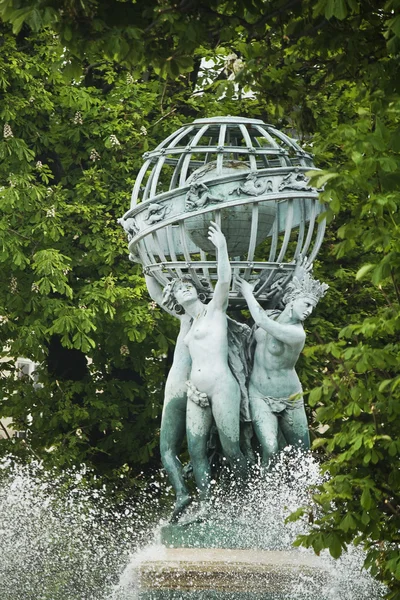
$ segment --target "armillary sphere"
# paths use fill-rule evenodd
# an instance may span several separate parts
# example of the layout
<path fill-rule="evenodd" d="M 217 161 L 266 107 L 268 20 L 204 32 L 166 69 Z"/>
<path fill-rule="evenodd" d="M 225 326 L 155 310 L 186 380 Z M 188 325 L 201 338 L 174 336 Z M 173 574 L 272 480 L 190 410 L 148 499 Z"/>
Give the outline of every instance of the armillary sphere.
<path fill-rule="evenodd" d="M 135 182 L 130 209 L 120 221 L 128 235 L 130 258 L 142 264 L 146 272 L 153 274 L 163 286 L 173 278 L 189 273 L 199 286 L 207 280 L 211 288 L 217 276 L 215 249 L 208 239 L 207 233 L 210 221 L 218 222 L 226 238 L 233 271 L 251 282 L 259 279 L 255 294 L 261 304 L 268 305 L 274 284 L 284 288 L 290 280 L 299 256 L 307 256 L 310 263 L 314 260 L 322 243 L 326 222 L 321 216 L 325 209 L 318 199 L 318 190 L 310 186 L 306 172 L 315 169 L 311 156 L 292 139 L 274 127 L 256 119 L 236 117 L 213 117 L 199 120 L 183 126 L 167 138 L 154 150 L 144 154 L 144 162 Z M 230 305 L 239 307 L 243 302 L 232 283 L 230 294 Z"/>

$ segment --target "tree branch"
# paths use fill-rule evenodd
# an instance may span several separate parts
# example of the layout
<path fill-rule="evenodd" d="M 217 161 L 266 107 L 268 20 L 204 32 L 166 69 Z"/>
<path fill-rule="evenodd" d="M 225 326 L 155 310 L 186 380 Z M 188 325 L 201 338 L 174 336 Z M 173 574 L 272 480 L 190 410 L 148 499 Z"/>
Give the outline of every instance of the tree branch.
<path fill-rule="evenodd" d="M 0 426 L 3 431 L 8 439 L 11 439 L 11 437 L 8 432 L 6 428 L 0 419 Z"/>

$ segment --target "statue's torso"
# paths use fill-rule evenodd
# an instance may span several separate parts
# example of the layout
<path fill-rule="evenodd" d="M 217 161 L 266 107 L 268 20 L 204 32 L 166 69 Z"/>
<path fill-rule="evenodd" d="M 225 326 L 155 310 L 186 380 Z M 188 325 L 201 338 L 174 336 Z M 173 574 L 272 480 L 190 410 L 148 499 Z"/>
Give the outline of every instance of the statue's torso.
<path fill-rule="evenodd" d="M 277 339 L 263 329 L 259 328 L 256 332 L 255 337 L 257 342 L 254 357 L 253 369 L 250 377 L 249 390 L 249 396 L 270 396 L 278 398 L 288 397 L 302 391 L 300 381 L 295 370 L 295 366 L 301 351 L 304 345 L 305 335 L 304 336 L 304 341 L 290 345 L 283 342 Z"/>
<path fill-rule="evenodd" d="M 200 390 L 208 394 L 212 394 L 216 385 L 221 381 L 221 377 L 233 377 L 228 366 L 227 318 L 225 313 L 219 310 L 205 308 L 204 312 L 199 317 L 194 319 L 191 327 L 184 340 L 188 348 L 191 357 L 192 365 L 190 379 L 195 386 Z"/>

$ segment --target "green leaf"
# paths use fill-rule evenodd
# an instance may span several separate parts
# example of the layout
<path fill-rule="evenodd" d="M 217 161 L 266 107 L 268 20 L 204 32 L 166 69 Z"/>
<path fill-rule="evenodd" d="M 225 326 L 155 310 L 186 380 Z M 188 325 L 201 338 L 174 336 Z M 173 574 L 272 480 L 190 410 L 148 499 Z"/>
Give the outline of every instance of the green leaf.
<path fill-rule="evenodd" d="M 397 15 L 397 16 L 387 22 L 387 23 L 389 27 L 393 32 L 396 36 L 400 38 L 400 15 Z"/>
<path fill-rule="evenodd" d="M 71 28 L 67 25 L 63 30 L 63 36 L 66 41 L 71 41 L 72 37 L 72 32 Z"/>
<path fill-rule="evenodd" d="M 365 276 L 369 271 L 376 267 L 376 265 L 371 263 L 369 263 L 364 265 L 357 271 L 356 278 L 358 280 L 359 280 Z"/>
<path fill-rule="evenodd" d="M 317 438 L 313 440 L 312 445 L 312 449 L 316 449 L 323 446 L 327 444 L 328 440 L 325 438 Z"/>
<path fill-rule="evenodd" d="M 328 181 L 335 179 L 339 177 L 339 173 L 335 172 L 336 173 L 328 173 L 311 171 L 306 174 L 310 176 L 311 176 L 311 182 L 314 187 L 319 188 L 323 187 Z"/>
<path fill-rule="evenodd" d="M 389 446 L 389 447 L 388 451 L 389 455 L 393 457 L 397 455 L 398 450 L 397 449 L 397 444 L 394 440 Z"/>
<path fill-rule="evenodd" d="M 369 487 L 365 487 L 362 493 L 360 503 L 361 501 L 361 505 L 365 510 L 369 510 L 371 509 L 373 505 L 373 501 L 371 495 Z"/>
<path fill-rule="evenodd" d="M 392 385 L 393 379 L 387 379 L 385 380 L 384 380 L 380 383 L 379 388 L 378 388 L 380 392 L 384 391 L 391 383 Z"/>
<path fill-rule="evenodd" d="M 347 7 L 346 0 L 335 0 L 334 16 L 338 18 L 340 20 L 342 20 L 346 18 L 348 13 Z"/>
<path fill-rule="evenodd" d="M 315 406 L 321 398 L 322 394 L 322 387 L 318 387 L 311 390 L 311 391 L 308 398 L 308 402 L 310 406 Z"/>
<path fill-rule="evenodd" d="M 368 465 L 371 460 L 371 452 L 369 451 L 364 455 L 363 462 L 364 464 Z M 369 491 L 368 492 L 369 494 Z"/>
<path fill-rule="evenodd" d="M 285 523 L 297 521 L 300 518 L 306 513 L 307 509 L 305 507 L 301 507 L 299 508 L 288 516 L 285 520 Z"/>
<path fill-rule="evenodd" d="M 364 510 L 362 513 L 361 520 L 364 525 L 366 525 L 370 522 L 371 518 L 369 514 Z"/>
<path fill-rule="evenodd" d="M 342 547 L 340 539 L 338 535 L 332 532 L 329 536 L 329 551 L 332 557 L 336 559 L 340 557 L 342 553 Z"/>
<path fill-rule="evenodd" d="M 360 449 L 363 443 L 363 437 L 364 436 L 360 435 L 356 437 L 353 442 L 353 448 L 356 450 Z"/>
<path fill-rule="evenodd" d="M 341 522 L 339 526 L 339 528 L 346 532 L 357 528 L 357 523 L 353 516 L 350 512 L 348 512 Z"/>
<path fill-rule="evenodd" d="M 175 57 L 175 59 L 179 66 L 182 71 L 191 70 L 193 67 L 193 57 L 189 56 L 181 55 Z"/>
<path fill-rule="evenodd" d="M 326 0 L 325 5 L 325 15 L 326 19 L 330 19 L 334 16 L 336 0 Z"/>
<path fill-rule="evenodd" d="M 170 59 L 166 64 L 167 69 L 169 73 L 173 79 L 179 77 L 180 73 L 180 68 L 179 63 L 174 59 Z"/>
<path fill-rule="evenodd" d="M 17 35 L 21 31 L 22 27 L 29 17 L 33 10 L 34 9 L 30 7 L 26 7 L 28 8 L 23 8 L 13 11 L 11 20 L 13 27 L 13 33 Z"/>

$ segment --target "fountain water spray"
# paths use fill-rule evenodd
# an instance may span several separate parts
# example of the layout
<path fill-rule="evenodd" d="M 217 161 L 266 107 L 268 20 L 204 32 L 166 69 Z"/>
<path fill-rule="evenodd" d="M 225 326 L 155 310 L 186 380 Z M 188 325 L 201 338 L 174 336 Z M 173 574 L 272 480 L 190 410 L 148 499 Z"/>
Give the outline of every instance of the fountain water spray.
<path fill-rule="evenodd" d="M 287 517 L 301 506 L 310 503 L 310 487 L 323 482 L 318 463 L 310 454 L 306 455 L 287 449 L 282 452 L 269 473 L 253 478 L 246 491 L 218 486 L 213 495 L 212 508 L 204 527 L 215 529 L 223 523 L 232 525 L 242 532 L 241 547 L 256 548 L 290 552 L 297 535 L 307 532 L 308 524 L 307 516 L 294 522 L 286 522 Z M 299 572 L 297 580 L 292 583 L 290 594 L 269 593 L 251 589 L 251 584 L 244 579 L 241 593 L 227 592 L 198 591 L 194 588 L 190 591 L 174 590 L 174 585 L 167 591 L 142 591 L 138 582 L 141 567 L 149 562 L 163 561 L 169 551 L 160 542 L 161 531 L 167 522 L 161 518 L 146 546 L 133 553 L 109 600 L 156 600 L 161 599 L 175 600 L 215 598 L 226 600 L 268 600 L 376 600 L 383 597 L 385 590 L 383 586 L 374 581 L 367 571 L 363 570 L 364 555 L 361 549 L 351 545 L 339 560 L 334 560 L 326 550 L 319 557 L 321 571 L 313 573 Z M 296 551 L 305 560 L 313 560 L 314 555 L 312 551 L 300 548 Z M 232 547 L 232 528 L 226 527 L 227 538 L 225 547 Z M 218 539 L 215 545 L 221 547 L 225 540 Z M 323 577 L 319 576 L 324 571 Z"/>
<path fill-rule="evenodd" d="M 159 518 L 160 511 L 158 499 L 147 486 L 129 506 L 111 506 L 112 493 L 103 487 L 89 486 L 85 480 L 89 476 L 85 468 L 73 469 L 62 474 L 45 470 L 38 462 L 27 465 L 19 464 L 9 457 L 0 461 L 0 543 L 1 551 L 0 570 L 1 600 L 105 600 L 132 552 L 148 539 L 152 528 L 152 520 Z M 151 505 L 151 511 L 144 510 L 145 505 Z"/>

